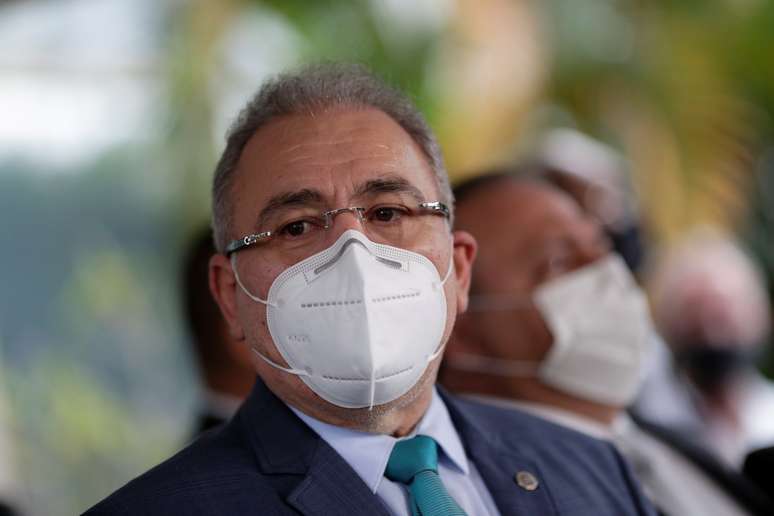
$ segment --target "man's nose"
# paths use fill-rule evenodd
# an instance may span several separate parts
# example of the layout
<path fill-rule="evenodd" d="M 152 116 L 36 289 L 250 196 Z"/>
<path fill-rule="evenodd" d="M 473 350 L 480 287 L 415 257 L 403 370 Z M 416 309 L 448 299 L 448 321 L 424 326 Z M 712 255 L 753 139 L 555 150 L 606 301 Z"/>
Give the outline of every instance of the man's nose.
<path fill-rule="evenodd" d="M 366 234 L 366 225 L 360 210 L 352 208 L 342 208 L 329 213 L 330 221 L 328 231 L 328 242 L 334 242 L 346 231 L 351 229 Z"/>

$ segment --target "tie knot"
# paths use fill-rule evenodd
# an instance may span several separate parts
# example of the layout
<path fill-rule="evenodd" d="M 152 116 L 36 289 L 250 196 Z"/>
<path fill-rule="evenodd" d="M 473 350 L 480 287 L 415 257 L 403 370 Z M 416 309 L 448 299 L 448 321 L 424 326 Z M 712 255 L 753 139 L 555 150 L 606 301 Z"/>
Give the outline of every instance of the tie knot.
<path fill-rule="evenodd" d="M 436 442 L 428 436 L 420 435 L 413 438 L 397 442 L 393 449 L 388 462 L 385 474 L 390 480 L 409 484 L 416 475 L 423 471 L 430 471 L 437 472 L 437 453 Z"/>

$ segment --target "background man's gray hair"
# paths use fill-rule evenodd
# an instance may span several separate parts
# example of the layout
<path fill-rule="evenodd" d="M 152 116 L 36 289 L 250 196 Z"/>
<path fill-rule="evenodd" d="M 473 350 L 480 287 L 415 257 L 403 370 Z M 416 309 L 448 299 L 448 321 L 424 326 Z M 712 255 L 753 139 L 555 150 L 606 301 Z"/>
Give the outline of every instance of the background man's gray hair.
<path fill-rule="evenodd" d="M 231 200 L 234 172 L 246 144 L 257 131 L 273 119 L 280 116 L 319 111 L 338 106 L 358 108 L 375 108 L 387 114 L 405 130 L 421 149 L 434 173 L 441 200 L 453 211 L 453 197 L 439 146 L 435 137 L 424 118 L 405 94 L 389 86 L 362 66 L 350 64 L 318 64 L 280 75 L 264 84 L 256 95 L 241 112 L 227 133 L 226 147 L 215 169 L 212 194 L 213 212 L 213 232 L 217 251 L 223 252 L 229 239 L 241 236 L 232 234 L 233 205 Z"/>
<path fill-rule="evenodd" d="M 771 308 L 762 271 L 756 262 L 732 236 L 712 227 L 698 227 L 683 235 L 682 239 L 662 252 L 649 274 L 648 281 L 652 299 L 654 320 L 663 337 L 677 341 L 683 338 L 686 329 L 695 330 L 694 325 L 700 323 L 705 337 L 754 344 L 762 344 L 770 334 L 772 325 L 770 316 Z M 700 298 L 713 298 L 713 304 L 696 302 Z M 701 317 L 687 317 L 690 312 Z"/>

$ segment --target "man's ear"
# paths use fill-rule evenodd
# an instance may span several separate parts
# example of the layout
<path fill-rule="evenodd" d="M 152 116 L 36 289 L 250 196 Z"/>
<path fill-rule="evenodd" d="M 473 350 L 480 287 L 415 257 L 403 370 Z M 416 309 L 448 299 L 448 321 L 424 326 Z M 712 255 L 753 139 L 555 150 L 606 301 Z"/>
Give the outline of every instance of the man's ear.
<path fill-rule="evenodd" d="M 471 280 L 472 268 L 477 252 L 477 244 L 473 236 L 469 232 L 456 230 L 452 234 L 453 238 L 454 270 L 456 278 L 457 287 L 456 291 L 457 301 L 457 313 L 460 314 L 466 311 L 468 306 L 468 294 Z"/>
<path fill-rule="evenodd" d="M 221 311 L 228 326 L 231 337 L 238 341 L 243 341 L 245 337 L 244 329 L 239 321 L 236 299 L 237 293 L 237 286 L 233 271 L 229 259 L 221 254 L 214 254 L 209 261 L 209 284 L 210 290 Z"/>

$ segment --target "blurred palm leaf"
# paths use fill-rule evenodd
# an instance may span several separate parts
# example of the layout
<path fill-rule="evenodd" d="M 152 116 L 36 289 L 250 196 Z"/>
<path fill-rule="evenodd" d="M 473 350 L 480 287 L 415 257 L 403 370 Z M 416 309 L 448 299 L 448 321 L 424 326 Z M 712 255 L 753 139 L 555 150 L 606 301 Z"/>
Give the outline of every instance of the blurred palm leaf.
<path fill-rule="evenodd" d="M 734 229 L 745 212 L 754 159 L 762 145 L 760 129 L 766 118 L 745 96 L 728 72 L 727 32 L 748 33 L 747 18 L 726 2 L 593 2 L 605 16 L 597 16 L 595 46 L 589 44 L 587 37 L 592 31 L 582 22 L 589 17 L 579 12 L 589 7 L 565 0 L 551 2 L 554 20 L 571 19 L 556 38 L 557 69 L 553 75 L 552 95 L 574 115 L 582 129 L 619 144 L 632 159 L 632 167 L 650 225 L 658 239 L 669 239 L 696 224 L 713 224 Z M 620 21 L 605 25 L 604 20 Z"/>

